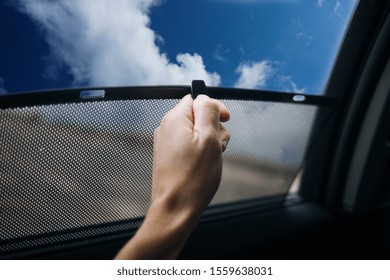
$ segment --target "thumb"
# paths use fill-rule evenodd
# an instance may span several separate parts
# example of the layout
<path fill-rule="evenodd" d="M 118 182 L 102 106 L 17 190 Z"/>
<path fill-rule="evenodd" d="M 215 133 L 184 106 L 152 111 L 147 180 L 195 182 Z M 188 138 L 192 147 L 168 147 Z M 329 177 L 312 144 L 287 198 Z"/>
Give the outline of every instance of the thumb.
<path fill-rule="evenodd" d="M 214 100 L 205 95 L 200 95 L 193 101 L 194 123 L 194 129 L 197 131 L 202 133 L 206 131 L 209 132 L 219 132 L 220 108 L 219 104 Z"/>
<path fill-rule="evenodd" d="M 180 102 L 168 113 L 170 113 L 178 117 L 180 117 L 184 116 L 191 120 L 192 123 L 193 121 L 193 112 L 192 114 L 193 106 L 193 101 L 191 97 L 192 96 L 188 94 L 180 100 Z"/>

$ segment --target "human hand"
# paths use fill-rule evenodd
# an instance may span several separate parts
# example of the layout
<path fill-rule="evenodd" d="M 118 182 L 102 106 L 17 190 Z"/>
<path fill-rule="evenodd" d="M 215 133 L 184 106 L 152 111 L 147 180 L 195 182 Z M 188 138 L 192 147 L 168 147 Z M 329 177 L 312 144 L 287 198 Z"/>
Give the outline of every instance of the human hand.
<path fill-rule="evenodd" d="M 152 190 L 152 198 L 150 207 L 142 225 L 135 235 L 124 247 L 115 258 L 120 259 L 151 259 L 176 258 L 191 232 L 198 222 L 203 212 L 210 202 L 218 188 L 221 179 L 222 169 L 222 153 L 225 149 L 230 137 L 228 132 L 221 123 L 229 120 L 230 114 L 226 107 L 220 102 L 201 94 L 194 100 L 188 95 L 182 99 L 178 105 L 166 114 L 155 133 Z"/>
<path fill-rule="evenodd" d="M 194 100 L 187 94 L 178 105 L 165 115 L 160 125 L 155 132 L 152 199 L 151 211 L 155 206 L 159 208 L 159 214 L 163 210 L 176 213 L 185 213 L 196 219 L 201 215 L 210 202 L 218 188 L 221 179 L 222 169 L 222 153 L 225 149 L 230 137 L 228 132 L 221 123 L 229 120 L 230 114 L 226 107 L 220 102 L 205 95 L 200 95 Z"/>

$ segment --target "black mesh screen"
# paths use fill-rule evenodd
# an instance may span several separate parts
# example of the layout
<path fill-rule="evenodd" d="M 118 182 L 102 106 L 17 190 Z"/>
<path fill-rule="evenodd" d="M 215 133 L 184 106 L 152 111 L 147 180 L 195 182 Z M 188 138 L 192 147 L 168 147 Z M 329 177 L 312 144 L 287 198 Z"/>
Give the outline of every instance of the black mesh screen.
<path fill-rule="evenodd" d="M 0 110 L 0 149 L 1 153 L 0 170 L 0 255 L 30 247 L 86 238 L 102 234 L 110 235 L 125 229 L 138 227 L 140 218 L 146 213 L 150 200 L 153 144 L 153 131 L 158 126 L 163 115 L 179 101 L 175 100 L 129 100 L 125 101 L 109 101 L 15 108 Z M 309 138 L 309 134 L 317 106 L 284 103 L 225 100 L 224 102 L 231 112 L 232 118 L 226 125 L 231 134 L 231 140 L 224 154 L 224 168 L 221 186 L 212 203 L 214 205 L 283 194 L 287 192 L 302 162 Z M 126 228 L 113 223 L 127 220 Z"/>

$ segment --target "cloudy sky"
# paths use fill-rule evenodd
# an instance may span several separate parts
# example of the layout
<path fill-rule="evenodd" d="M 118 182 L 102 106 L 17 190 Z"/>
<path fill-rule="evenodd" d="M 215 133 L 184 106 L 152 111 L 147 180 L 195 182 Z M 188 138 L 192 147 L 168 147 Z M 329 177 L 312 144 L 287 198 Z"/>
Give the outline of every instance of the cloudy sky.
<path fill-rule="evenodd" d="M 196 0 L 76 0 L 5 0 L 0 2 L 0 28 L 3 42 L 0 46 L 0 94 L 22 91 L 55 88 L 90 86 L 164 85 L 170 84 L 187 85 L 194 79 L 204 79 L 209 86 L 239 87 L 319 94 L 324 88 L 346 26 L 355 5 L 355 0 L 336 1 L 332 0 Z"/>

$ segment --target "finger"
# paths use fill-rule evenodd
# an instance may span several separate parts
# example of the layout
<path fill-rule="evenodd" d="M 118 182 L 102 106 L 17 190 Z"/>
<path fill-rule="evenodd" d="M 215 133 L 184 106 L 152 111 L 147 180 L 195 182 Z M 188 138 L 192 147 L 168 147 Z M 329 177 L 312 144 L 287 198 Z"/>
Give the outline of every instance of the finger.
<path fill-rule="evenodd" d="M 220 121 L 223 122 L 227 122 L 230 118 L 230 113 L 226 106 L 221 102 L 217 100 L 213 99 L 218 103 L 219 107 L 220 113 Z"/>
<path fill-rule="evenodd" d="M 206 95 L 197 95 L 202 99 L 206 98 L 205 97 L 205 96 L 209 98 L 212 102 L 214 102 L 219 106 L 220 116 L 220 120 L 221 122 L 225 122 L 229 120 L 230 118 L 230 113 L 226 106 L 223 103 L 216 99 L 211 98 Z"/>
<path fill-rule="evenodd" d="M 191 113 L 192 116 L 192 114 L 193 100 L 190 94 L 186 94 L 188 95 L 184 96 L 176 106 L 174 109 L 179 112 L 182 112 L 183 114 L 187 114 Z"/>
<path fill-rule="evenodd" d="M 227 129 L 221 124 L 220 125 L 220 135 L 222 146 L 222 151 L 223 153 L 226 149 L 230 139 L 230 135 Z"/>
<path fill-rule="evenodd" d="M 192 98 L 190 94 L 189 94 L 185 96 L 184 96 L 175 107 L 170 110 L 164 117 L 165 119 L 174 118 L 183 119 L 183 116 L 187 118 L 193 123 L 193 102 Z"/>
<path fill-rule="evenodd" d="M 194 129 L 198 131 L 210 130 L 211 131 L 218 132 L 219 130 L 220 109 L 220 105 L 212 99 L 205 95 L 198 95 L 196 99 L 195 99 L 193 103 L 194 121 Z"/>

